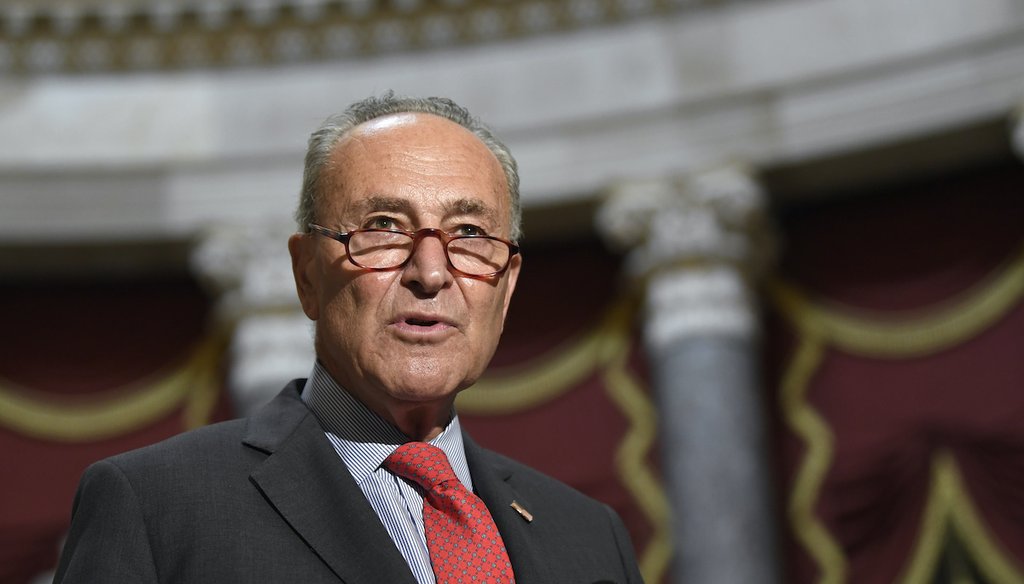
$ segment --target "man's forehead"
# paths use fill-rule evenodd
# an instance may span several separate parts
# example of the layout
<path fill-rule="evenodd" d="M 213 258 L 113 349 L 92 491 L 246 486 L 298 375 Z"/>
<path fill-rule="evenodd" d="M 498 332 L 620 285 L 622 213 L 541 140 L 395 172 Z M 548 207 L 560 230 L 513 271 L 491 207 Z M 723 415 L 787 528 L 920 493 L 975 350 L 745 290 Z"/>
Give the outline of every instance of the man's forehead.
<path fill-rule="evenodd" d="M 354 159 L 367 157 L 381 164 L 386 164 L 385 159 L 408 157 L 412 160 L 423 157 L 425 163 L 435 156 L 438 162 L 443 162 L 447 156 L 463 156 L 471 159 L 488 160 L 485 164 L 492 165 L 494 170 L 503 177 L 503 171 L 496 156 L 480 137 L 461 125 L 442 116 L 428 113 L 412 112 L 391 114 L 372 119 L 355 126 L 343 134 L 333 146 L 330 156 L 336 163 L 342 163 L 340 170 L 344 171 L 344 165 Z"/>
<path fill-rule="evenodd" d="M 412 217 L 424 213 L 447 217 L 464 214 L 482 218 L 489 228 L 498 229 L 506 224 L 509 207 L 506 178 L 498 159 L 480 138 L 459 124 L 441 116 L 417 112 L 391 114 L 370 120 L 354 127 L 335 145 L 324 200 L 337 219 L 354 222 L 372 211 L 402 212 Z"/>

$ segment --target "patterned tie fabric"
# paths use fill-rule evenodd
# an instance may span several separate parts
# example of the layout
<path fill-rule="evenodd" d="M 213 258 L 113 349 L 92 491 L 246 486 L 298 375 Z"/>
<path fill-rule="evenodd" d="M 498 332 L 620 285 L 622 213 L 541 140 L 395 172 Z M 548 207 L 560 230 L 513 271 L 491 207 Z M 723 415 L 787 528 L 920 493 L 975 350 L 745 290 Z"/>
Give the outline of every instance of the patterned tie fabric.
<path fill-rule="evenodd" d="M 514 584 L 513 571 L 500 535 L 484 503 L 474 494 L 468 491 L 455 475 L 444 452 L 435 446 L 422 442 L 409 442 L 399 447 L 384 461 L 383 466 L 397 475 L 413 481 L 425 490 L 423 517 L 427 545 L 437 584 L 487 583 L 492 584 Z"/>

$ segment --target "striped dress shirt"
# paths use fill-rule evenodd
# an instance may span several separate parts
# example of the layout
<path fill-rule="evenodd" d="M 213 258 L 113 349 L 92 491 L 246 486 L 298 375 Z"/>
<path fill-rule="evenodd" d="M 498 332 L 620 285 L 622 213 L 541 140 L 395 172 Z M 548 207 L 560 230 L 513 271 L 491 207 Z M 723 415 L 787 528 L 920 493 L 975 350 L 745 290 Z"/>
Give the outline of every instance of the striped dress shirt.
<path fill-rule="evenodd" d="M 409 441 L 409 437 L 385 421 L 338 385 L 318 361 L 303 389 L 302 398 L 318 420 L 328 439 L 381 521 L 420 584 L 436 584 L 427 548 L 423 523 L 423 496 L 418 486 L 389 472 L 380 465 L 400 445 Z M 473 487 L 466 460 L 459 420 L 453 412 L 451 421 L 441 434 L 429 442 L 444 451 L 458 479 L 472 492 Z"/>

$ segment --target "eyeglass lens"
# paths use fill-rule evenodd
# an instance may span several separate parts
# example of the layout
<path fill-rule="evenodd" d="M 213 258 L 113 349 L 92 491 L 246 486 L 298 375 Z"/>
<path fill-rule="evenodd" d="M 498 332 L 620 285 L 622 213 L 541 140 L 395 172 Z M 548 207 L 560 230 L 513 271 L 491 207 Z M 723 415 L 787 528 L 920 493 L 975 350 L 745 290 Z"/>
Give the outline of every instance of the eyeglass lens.
<path fill-rule="evenodd" d="M 411 255 L 414 245 L 414 238 L 404 233 L 384 231 L 354 232 L 349 240 L 348 249 L 353 261 L 366 268 L 381 269 L 396 267 L 404 263 Z M 510 258 L 510 250 L 504 243 L 487 238 L 465 237 L 450 240 L 447 245 L 447 253 L 449 260 L 454 268 L 467 274 L 476 275 L 492 274 L 503 269 Z"/>

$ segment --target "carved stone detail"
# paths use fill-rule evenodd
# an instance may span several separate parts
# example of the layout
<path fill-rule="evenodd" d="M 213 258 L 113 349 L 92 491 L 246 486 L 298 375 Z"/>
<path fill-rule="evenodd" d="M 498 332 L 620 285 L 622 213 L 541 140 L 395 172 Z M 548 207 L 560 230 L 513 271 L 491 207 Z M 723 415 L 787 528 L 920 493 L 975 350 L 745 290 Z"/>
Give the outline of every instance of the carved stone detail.
<path fill-rule="evenodd" d="M 729 165 L 696 173 L 682 178 L 626 183 L 615 187 L 596 218 L 599 228 L 613 246 L 628 249 L 627 268 L 634 277 L 645 280 L 647 285 L 648 342 L 659 346 L 684 337 L 711 334 L 750 336 L 757 330 L 750 282 L 756 279 L 774 255 L 769 224 L 765 212 L 765 194 L 748 169 L 740 165 Z"/>
<path fill-rule="evenodd" d="M 100 0 L 71 3 L 54 1 L 0 6 L 0 72 L 90 71 L 209 67 L 301 62 L 496 41 L 545 33 L 605 25 L 613 22 L 662 16 L 701 5 L 720 4 L 711 0 L 609 0 L 515 0 L 496 4 L 486 0 L 454 0 L 439 2 L 420 0 L 392 0 L 386 3 L 369 0 L 223 0 L 184 2 L 160 0 Z"/>
<path fill-rule="evenodd" d="M 297 302 L 286 241 L 293 230 L 286 224 L 271 225 L 221 226 L 208 232 L 196 247 L 191 258 L 194 272 L 218 295 L 218 316 L 233 332 L 229 351 L 231 360 L 228 384 L 238 415 L 246 415 L 271 399 L 289 379 L 307 375 L 314 358 L 311 324 L 302 312 Z"/>

